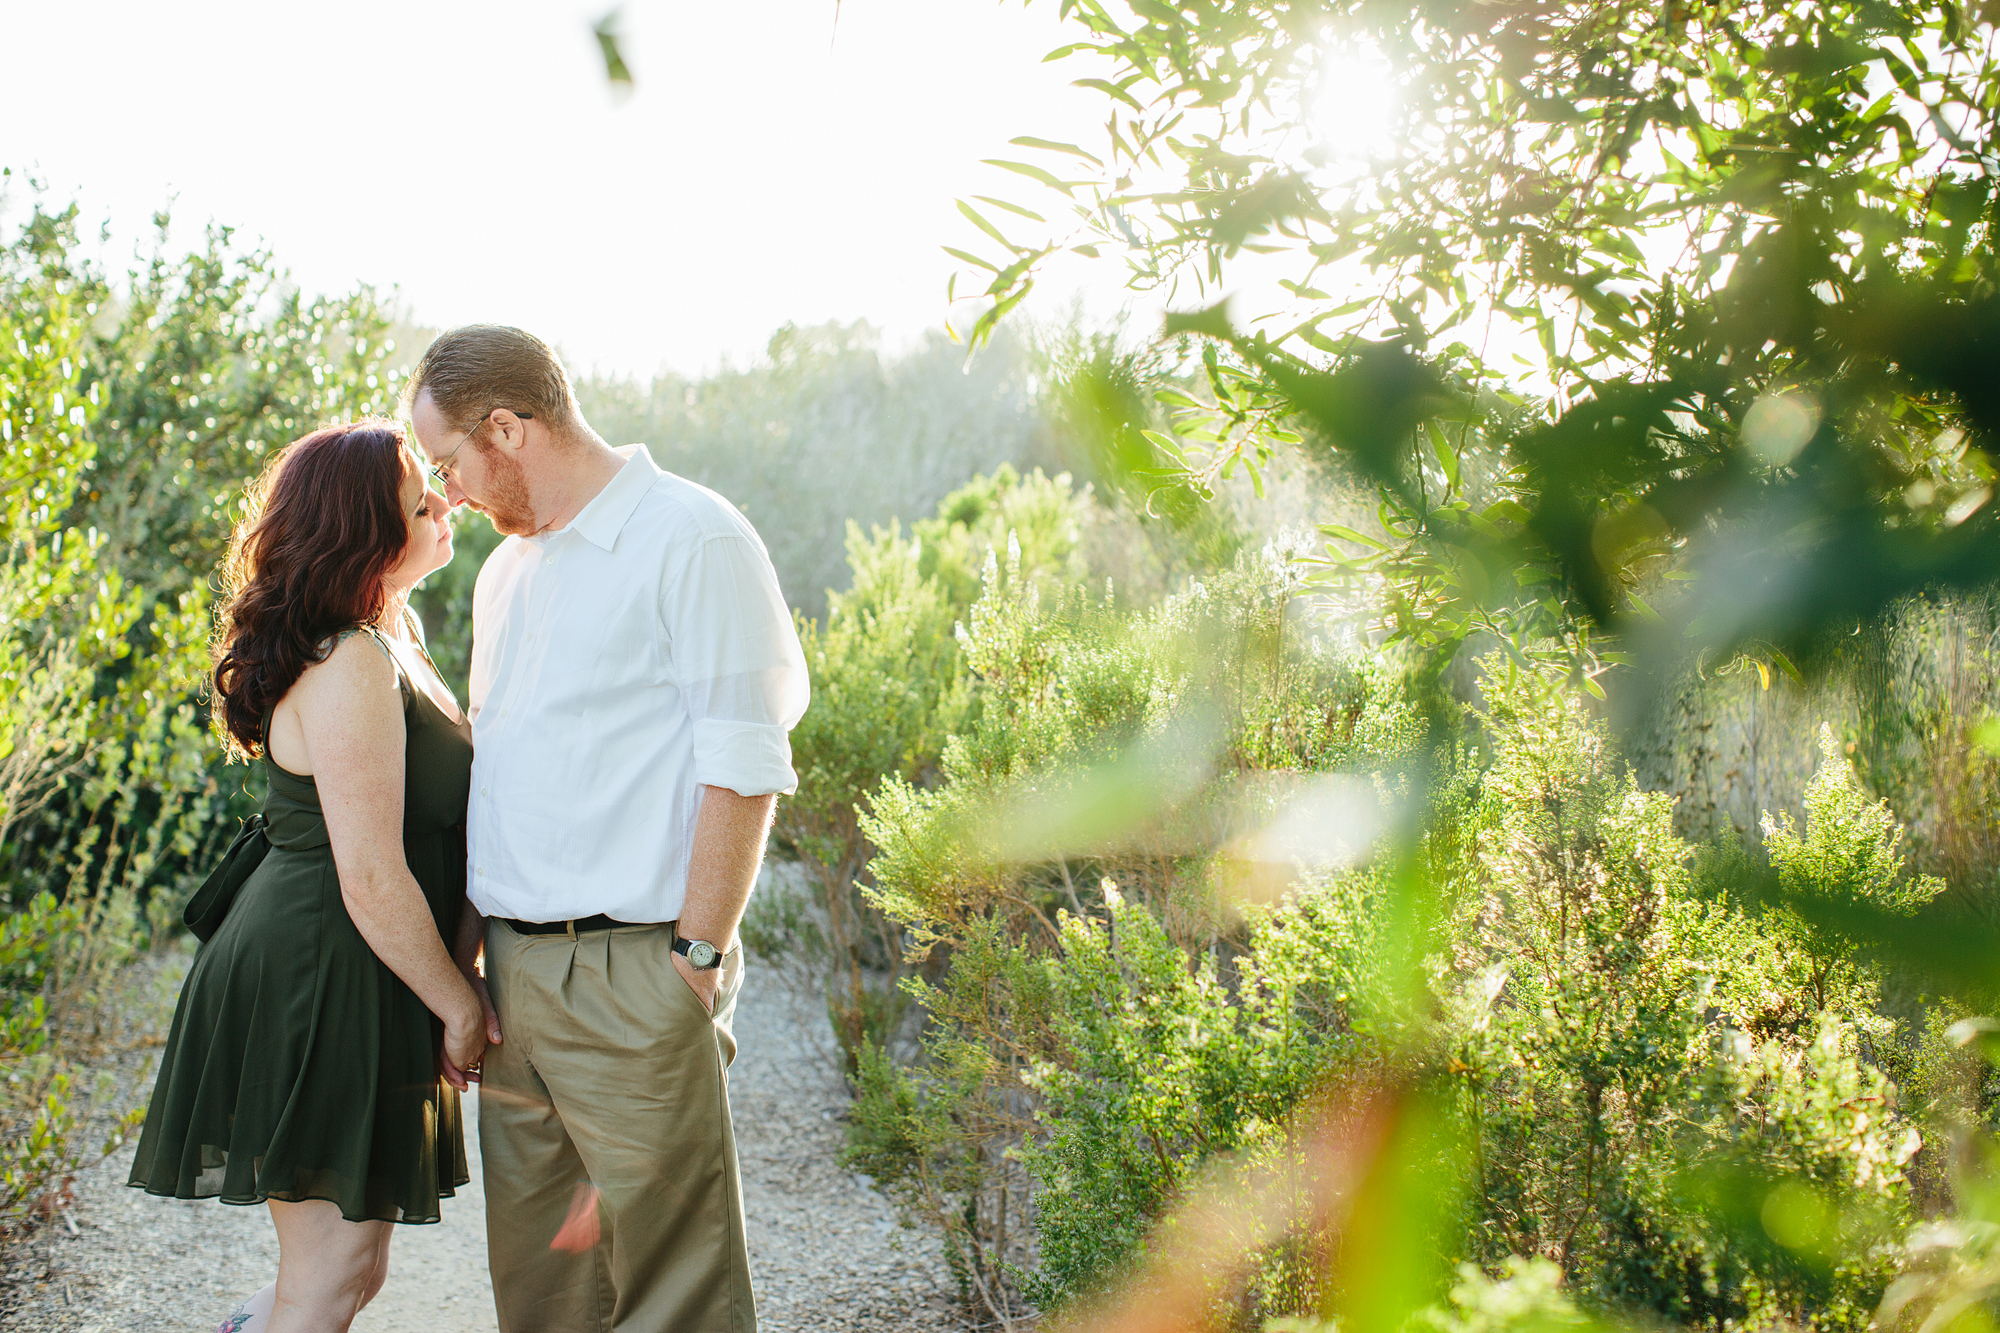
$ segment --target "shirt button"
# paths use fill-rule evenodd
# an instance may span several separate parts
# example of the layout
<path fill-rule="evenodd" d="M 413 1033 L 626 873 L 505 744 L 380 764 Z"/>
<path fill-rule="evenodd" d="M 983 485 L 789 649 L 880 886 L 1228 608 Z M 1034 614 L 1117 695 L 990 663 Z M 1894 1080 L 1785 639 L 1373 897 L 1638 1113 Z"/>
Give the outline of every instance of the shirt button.
<path fill-rule="evenodd" d="M 483 797 L 488 794 L 488 790 L 486 787 L 482 786 L 480 790 L 480 795 Z"/>
<path fill-rule="evenodd" d="M 500 715 L 503 719 L 508 717 L 509 713 L 507 709 L 503 708 Z"/>
<path fill-rule="evenodd" d="M 484 867 L 479 867 L 476 872 L 479 877 L 484 877 L 485 875 Z"/>

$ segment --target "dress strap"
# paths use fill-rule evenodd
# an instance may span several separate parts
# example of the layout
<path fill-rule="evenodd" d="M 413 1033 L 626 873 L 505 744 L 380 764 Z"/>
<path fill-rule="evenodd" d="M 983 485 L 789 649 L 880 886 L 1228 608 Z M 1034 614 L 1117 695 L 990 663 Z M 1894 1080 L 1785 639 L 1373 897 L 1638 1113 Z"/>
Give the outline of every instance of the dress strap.
<path fill-rule="evenodd" d="M 409 679 L 403 664 L 388 644 L 379 629 L 372 625 L 358 624 L 342 631 L 336 637 L 335 644 L 353 634 L 363 634 L 371 638 L 389 661 L 394 669 L 400 690 L 408 691 L 414 689 L 415 683 Z"/>
<path fill-rule="evenodd" d="M 451 689 L 442 672 L 428 651 L 427 638 L 421 620 L 414 607 L 406 604 L 404 609 L 406 620 L 411 632 L 411 640 L 436 677 L 440 685 L 449 693 Z"/>

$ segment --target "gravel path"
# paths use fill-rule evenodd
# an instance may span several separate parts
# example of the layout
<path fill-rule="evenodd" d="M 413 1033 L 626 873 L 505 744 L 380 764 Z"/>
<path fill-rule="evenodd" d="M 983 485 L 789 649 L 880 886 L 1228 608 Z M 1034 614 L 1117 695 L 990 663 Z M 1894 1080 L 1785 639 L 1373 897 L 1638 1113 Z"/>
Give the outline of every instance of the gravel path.
<path fill-rule="evenodd" d="M 823 1012 L 795 1001 L 752 966 L 738 1010 L 739 1056 L 730 1074 L 753 1266 L 763 1333 L 846 1330 L 850 1333 L 925 1333 L 964 1329 L 936 1243 L 927 1234 L 900 1230 L 890 1205 L 863 1180 L 837 1167 L 846 1097 L 825 1054 L 830 1040 Z M 74 1235 L 63 1225 L 1 1253 L 0 1330 L 25 1333 L 204 1333 L 276 1272 L 276 1240 L 264 1209 L 151 1198 L 123 1186 L 133 1150 L 129 1145 L 78 1177 Z M 388 1285 L 352 1327 L 356 1333 L 489 1333 L 496 1325 L 488 1287 L 483 1202 L 471 1117 L 476 1101 L 467 1110 L 473 1184 L 445 1205 L 441 1224 L 397 1228 Z M 170 995 L 179 970 L 171 961 L 149 989 Z"/>

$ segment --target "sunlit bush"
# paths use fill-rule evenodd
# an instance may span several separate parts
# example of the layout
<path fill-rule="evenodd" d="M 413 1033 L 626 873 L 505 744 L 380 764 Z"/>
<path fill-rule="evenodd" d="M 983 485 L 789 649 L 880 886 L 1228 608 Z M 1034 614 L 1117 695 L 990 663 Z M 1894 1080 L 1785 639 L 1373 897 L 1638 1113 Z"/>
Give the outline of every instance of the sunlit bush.
<path fill-rule="evenodd" d="M 966 718 L 971 692 L 954 631 L 977 594 L 981 566 L 994 548 L 1016 550 L 1028 577 L 1070 582 L 1081 574 L 1080 550 L 1090 530 L 1118 523 L 1066 476 L 1020 475 L 1007 467 L 974 479 L 943 499 L 936 516 L 863 534 L 857 525 L 848 526 L 849 588 L 831 595 L 825 623 L 799 616 L 799 632 L 812 677 L 814 704 L 791 737 L 801 789 L 778 808 L 779 849 L 803 868 L 812 899 L 804 904 L 778 886 L 753 902 L 745 932 L 759 956 L 797 975 L 806 989 L 825 989 L 832 1024 L 850 1068 L 865 1042 L 888 1043 L 899 1033 L 908 998 L 896 983 L 907 971 L 900 924 L 888 920 L 861 895 L 874 851 L 859 822 L 859 803 L 887 777 L 921 785 L 933 781 L 947 738 Z"/>
<path fill-rule="evenodd" d="M 1269 551 L 1152 609 L 1128 610 L 1084 590 L 1045 585 L 993 556 L 960 641 L 974 701 L 967 724 L 945 744 L 935 786 L 891 778 L 870 796 L 862 828 L 877 848 L 869 899 L 906 927 L 916 952 L 943 965 L 905 983 L 929 1017 L 922 1064 L 907 1070 L 872 1049 L 863 1055 L 851 1159 L 941 1232 L 970 1304 L 990 1318 L 1021 1313 L 1016 1273 L 1034 1262 L 1037 1179 L 1046 1210 L 1073 1204 L 1067 1224 L 1046 1211 L 1043 1243 L 1054 1255 L 1036 1294 L 1086 1285 L 1116 1266 L 1190 1171 L 1260 1121 L 1272 1125 L 1325 1065 L 1307 1057 L 1310 1040 L 1272 1069 L 1224 1070 L 1266 1037 L 1230 1000 L 1247 927 L 1220 894 L 1223 884 L 1258 879 L 1257 861 L 1218 854 L 1257 812 L 1285 802 L 1308 772 L 1408 760 L 1428 735 L 1398 676 L 1299 633 L 1287 601 L 1298 575 Z M 1044 1144 L 1049 1102 L 1075 1109 Z"/>
<path fill-rule="evenodd" d="M 991 568 L 962 640 L 972 704 L 928 788 L 892 778 L 870 797 L 864 830 L 879 849 L 869 896 L 943 964 L 905 983 L 931 1022 L 914 1066 L 864 1051 L 849 1156 L 942 1237 L 969 1304 L 989 1319 L 1073 1306 L 1140 1277 L 1186 1199 L 1221 1178 L 1311 1176 L 1297 1120 L 1319 1097 L 1417 1080 L 1443 1110 L 1429 1146 L 1445 1170 L 1433 1200 L 1446 1249 L 1423 1263 L 1440 1301 L 1455 1262 L 1498 1274 L 1518 1255 L 1551 1259 L 1573 1300 L 1600 1315 L 1737 1326 L 1864 1327 L 1890 1279 L 1914 1208 L 1906 1169 L 1924 1138 L 1864 1040 L 1888 1041 L 1874 972 L 1787 907 L 1761 898 L 1748 860 L 1712 861 L 1698 878 L 1666 797 L 1639 789 L 1573 686 L 1495 655 L 1486 662 L 1477 717 L 1364 659 L 1316 644 L 1286 609 L 1284 562 L 1255 560 L 1152 611 L 1125 611 Z M 1247 797 L 1318 774 L 1352 773 L 1386 812 L 1410 789 L 1430 791 L 1412 848 L 1362 868 L 1310 867 L 1265 907 L 1254 827 L 1284 806 Z M 1926 901 L 1936 886 L 1903 872 L 1895 820 L 1860 791 L 1844 756 L 1829 748 L 1799 831 L 1775 817 L 1772 858 L 1789 891 L 1842 884 L 1900 910 Z M 1306 1227 L 1251 1240 L 1257 1258 L 1206 1288 L 1220 1322 L 1307 1316 L 1336 1302 L 1322 1237 Z"/>

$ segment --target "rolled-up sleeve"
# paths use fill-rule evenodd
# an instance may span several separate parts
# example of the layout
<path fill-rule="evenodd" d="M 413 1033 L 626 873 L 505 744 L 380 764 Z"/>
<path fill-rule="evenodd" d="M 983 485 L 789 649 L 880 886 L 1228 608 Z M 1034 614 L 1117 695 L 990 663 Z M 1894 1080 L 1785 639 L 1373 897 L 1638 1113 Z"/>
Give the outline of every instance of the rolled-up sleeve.
<path fill-rule="evenodd" d="M 792 766 L 789 735 L 810 702 L 807 670 L 793 622 L 767 554 L 753 537 L 730 534 L 710 536 L 694 549 L 679 570 L 670 572 L 662 587 L 661 622 L 670 669 L 688 708 L 692 724 L 695 780 L 750 796 L 794 792 L 798 781 Z"/>

